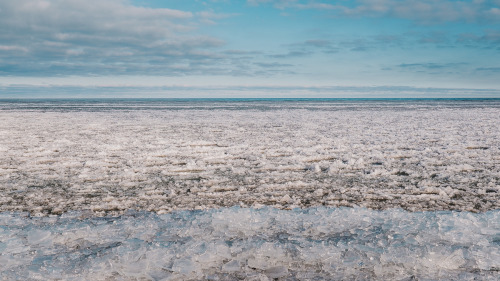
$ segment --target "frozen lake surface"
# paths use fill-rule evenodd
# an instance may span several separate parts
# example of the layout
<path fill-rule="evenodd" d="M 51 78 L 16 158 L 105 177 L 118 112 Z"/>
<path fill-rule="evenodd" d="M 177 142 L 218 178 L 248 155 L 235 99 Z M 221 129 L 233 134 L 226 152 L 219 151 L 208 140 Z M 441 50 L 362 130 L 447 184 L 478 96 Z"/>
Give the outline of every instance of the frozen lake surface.
<path fill-rule="evenodd" d="M 267 205 L 283 209 L 319 206 L 359 206 L 377 209 L 398 208 L 409 210 L 459 210 L 477 212 L 498 209 L 500 205 L 500 99 L 487 100 L 193 100 L 121 100 L 0 101 L 0 211 L 29 212 L 33 215 L 59 214 L 71 210 L 89 210 L 98 215 L 117 215 L 129 209 L 144 210 L 162 213 L 182 209 L 206 209 L 239 205 L 243 207 Z"/>
<path fill-rule="evenodd" d="M 500 99 L 485 100 L 51 100 L 0 100 L 0 280 L 274 280 L 500 280 Z"/>

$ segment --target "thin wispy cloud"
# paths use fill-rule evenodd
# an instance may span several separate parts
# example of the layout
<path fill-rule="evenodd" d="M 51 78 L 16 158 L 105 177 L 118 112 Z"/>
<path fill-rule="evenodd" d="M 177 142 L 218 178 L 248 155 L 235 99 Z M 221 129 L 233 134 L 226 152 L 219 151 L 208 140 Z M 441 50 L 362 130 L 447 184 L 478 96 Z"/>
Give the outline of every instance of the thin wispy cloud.
<path fill-rule="evenodd" d="M 499 73 L 500 71 L 500 67 L 481 67 L 483 68 L 479 68 L 475 69 L 478 71 L 489 72 Z"/>
<path fill-rule="evenodd" d="M 264 4 L 270 4 L 279 9 L 313 9 L 329 11 L 333 11 L 337 16 L 358 17 L 383 17 L 387 16 L 411 20 L 421 23 L 429 24 L 434 23 L 463 21 L 468 22 L 489 21 L 500 22 L 500 8 L 498 8 L 499 2 L 496 0 L 474 0 L 464 1 L 442 0 L 364 0 L 342 1 L 310 1 L 294 0 L 248 0 L 249 4 L 254 6 Z"/>
<path fill-rule="evenodd" d="M 433 69 L 452 68 L 464 65 L 467 65 L 467 63 L 405 63 L 398 65 L 398 67 L 405 68 L 418 68 Z"/>

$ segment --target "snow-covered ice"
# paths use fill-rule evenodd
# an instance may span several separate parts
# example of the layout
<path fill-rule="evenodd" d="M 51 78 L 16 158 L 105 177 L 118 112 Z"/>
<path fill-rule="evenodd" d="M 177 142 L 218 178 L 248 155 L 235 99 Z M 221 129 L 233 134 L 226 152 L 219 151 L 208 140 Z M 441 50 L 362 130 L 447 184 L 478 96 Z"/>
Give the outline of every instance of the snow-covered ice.
<path fill-rule="evenodd" d="M 28 217 L 24 214 L 0 213 L 0 279 L 5 280 L 270 280 L 277 278 L 281 280 L 497 280 L 500 275 L 500 210 L 477 214 L 466 212 L 439 211 L 435 212 L 409 212 L 398 209 L 376 211 L 363 208 L 332 208 L 322 207 L 305 209 L 283 210 L 267 207 L 259 209 L 234 207 L 201 211 L 177 211 L 161 215 L 149 212 L 130 212 L 119 217 L 87 217 L 87 213 L 73 212 L 53 217 Z"/>
<path fill-rule="evenodd" d="M 88 210 L 98 215 L 119 214 L 131 209 L 163 213 L 181 209 L 204 209 L 239 205 L 243 207 L 267 205 L 285 209 L 316 206 L 359 206 L 378 209 L 401 208 L 408 210 L 460 210 L 476 212 L 497 209 L 500 205 L 500 106 L 499 100 L 459 101 L 425 101 L 332 101 L 328 102 L 266 101 L 202 101 L 170 102 L 146 101 L 96 102 L 88 101 L 0 103 L 0 211 L 29 212 L 34 215 L 60 214 L 70 210 Z"/>

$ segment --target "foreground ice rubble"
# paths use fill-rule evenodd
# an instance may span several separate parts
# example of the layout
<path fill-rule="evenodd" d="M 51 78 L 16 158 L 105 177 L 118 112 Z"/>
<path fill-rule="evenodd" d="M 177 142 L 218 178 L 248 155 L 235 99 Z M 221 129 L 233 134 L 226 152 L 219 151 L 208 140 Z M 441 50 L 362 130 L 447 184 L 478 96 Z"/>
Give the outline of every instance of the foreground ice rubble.
<path fill-rule="evenodd" d="M 477 212 L 498 209 L 500 205 L 500 109 L 496 103 L 478 102 L 479 106 L 470 106 L 470 101 L 458 102 L 431 102 L 424 106 L 417 102 L 386 103 L 362 102 L 338 106 L 332 103 L 289 103 L 269 102 L 265 108 L 256 103 L 219 103 L 188 107 L 174 107 L 161 110 L 128 108 L 115 110 L 105 104 L 97 109 L 76 104 L 76 109 L 41 108 L 0 110 L 0 211 L 29 212 L 34 215 L 60 214 L 72 210 L 88 210 L 98 215 L 119 214 L 129 209 L 145 210 L 163 213 L 181 209 L 203 209 L 238 205 L 242 207 L 268 205 L 285 209 L 316 206 L 360 206 L 378 209 L 400 207 L 409 210 L 461 210 Z"/>
<path fill-rule="evenodd" d="M 397 209 L 378 211 L 361 208 L 318 208 L 283 210 L 268 207 L 257 209 L 233 207 L 207 211 L 177 211 L 163 215 L 147 212 L 130 212 L 119 217 L 87 217 L 83 212 L 72 212 L 59 216 L 37 218 L 20 214 L 0 213 L 0 279 L 11 280 L 232 280 L 238 279 L 255 280 L 318 280 L 322 279 L 349 280 L 497 280 L 500 275 L 500 210 L 478 214 L 446 211 L 413 213 Z"/>

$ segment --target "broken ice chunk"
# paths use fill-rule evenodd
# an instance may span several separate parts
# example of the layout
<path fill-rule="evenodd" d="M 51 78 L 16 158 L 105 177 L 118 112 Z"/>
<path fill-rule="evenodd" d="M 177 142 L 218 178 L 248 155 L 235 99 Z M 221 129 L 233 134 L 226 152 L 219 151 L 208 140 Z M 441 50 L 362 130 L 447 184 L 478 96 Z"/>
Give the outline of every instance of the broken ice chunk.
<path fill-rule="evenodd" d="M 316 164 L 308 166 L 307 167 L 306 169 L 309 171 L 311 171 L 315 173 L 317 173 L 321 172 L 321 168 L 320 168 L 319 164 L 316 163 Z"/>
<path fill-rule="evenodd" d="M 240 265 L 239 261 L 235 260 L 231 260 L 222 266 L 222 270 L 226 272 L 235 272 L 240 270 Z"/>
<path fill-rule="evenodd" d="M 288 269 L 283 266 L 275 266 L 277 267 L 272 267 L 265 270 L 264 272 L 268 277 L 273 278 L 278 278 L 286 276 L 288 273 Z"/>

